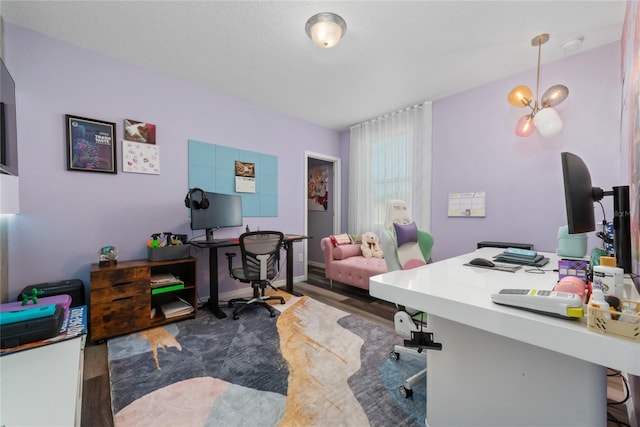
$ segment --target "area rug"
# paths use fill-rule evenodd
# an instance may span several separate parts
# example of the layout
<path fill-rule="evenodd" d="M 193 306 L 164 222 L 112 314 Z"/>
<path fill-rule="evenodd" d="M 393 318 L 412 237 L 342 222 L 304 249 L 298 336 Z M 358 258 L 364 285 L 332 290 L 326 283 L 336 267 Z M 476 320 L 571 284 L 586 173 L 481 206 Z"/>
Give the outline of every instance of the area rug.
<path fill-rule="evenodd" d="M 195 318 L 108 340 L 108 356 L 114 424 L 118 427 L 127 426 L 353 426 L 424 425 L 426 410 L 426 384 L 414 388 L 412 399 L 400 397 L 399 387 L 407 377 L 420 370 L 419 363 L 408 360 L 395 361 L 388 357 L 394 345 L 402 341 L 392 330 L 306 297 L 290 297 L 286 305 L 275 305 L 281 312 L 273 319 L 265 309 L 257 308 L 243 312 L 238 320 L 217 318 L 207 310 L 201 310 Z"/>

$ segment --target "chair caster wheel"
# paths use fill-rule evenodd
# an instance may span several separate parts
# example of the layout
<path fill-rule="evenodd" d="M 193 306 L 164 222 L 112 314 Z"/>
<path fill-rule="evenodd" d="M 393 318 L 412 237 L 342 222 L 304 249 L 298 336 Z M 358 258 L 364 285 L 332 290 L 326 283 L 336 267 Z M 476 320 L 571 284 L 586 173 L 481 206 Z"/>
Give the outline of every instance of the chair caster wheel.
<path fill-rule="evenodd" d="M 233 302 L 228 302 L 227 306 L 230 308 L 233 307 Z"/>
<path fill-rule="evenodd" d="M 413 391 L 412 389 L 408 389 L 403 386 L 400 386 L 399 389 L 400 395 L 405 398 L 409 398 L 412 397 Z"/>
<path fill-rule="evenodd" d="M 270 317 L 275 317 L 276 315 L 276 313 L 274 312 L 270 312 Z"/>
<path fill-rule="evenodd" d="M 400 356 L 400 354 L 394 351 L 391 351 L 389 355 L 389 358 L 393 360 L 399 360 Z"/>
<path fill-rule="evenodd" d="M 233 318 L 234 320 L 238 320 L 239 319 L 239 315 L 234 315 Z"/>

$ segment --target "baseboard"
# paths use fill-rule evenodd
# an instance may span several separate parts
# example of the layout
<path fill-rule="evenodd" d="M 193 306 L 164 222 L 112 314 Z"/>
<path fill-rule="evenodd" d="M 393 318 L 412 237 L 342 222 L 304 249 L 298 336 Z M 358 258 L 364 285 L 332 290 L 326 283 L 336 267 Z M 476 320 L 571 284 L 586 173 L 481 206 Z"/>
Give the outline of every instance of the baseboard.
<path fill-rule="evenodd" d="M 308 261 L 308 265 L 313 267 L 320 268 L 324 269 L 325 268 L 325 264 L 320 262 L 312 261 Z"/>

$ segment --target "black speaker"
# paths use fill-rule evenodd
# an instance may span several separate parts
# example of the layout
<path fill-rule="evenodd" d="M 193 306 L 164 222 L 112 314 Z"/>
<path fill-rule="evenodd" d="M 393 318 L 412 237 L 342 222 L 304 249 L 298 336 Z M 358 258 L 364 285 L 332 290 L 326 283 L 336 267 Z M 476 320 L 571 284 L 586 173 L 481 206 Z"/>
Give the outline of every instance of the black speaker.
<path fill-rule="evenodd" d="M 187 194 L 184 201 L 187 208 L 191 208 L 192 207 L 197 210 L 200 209 L 207 209 L 209 206 L 209 201 L 205 193 L 202 189 L 198 188 L 191 188 Z M 197 192 L 201 193 L 200 194 L 200 201 L 193 200 L 193 193 Z"/>

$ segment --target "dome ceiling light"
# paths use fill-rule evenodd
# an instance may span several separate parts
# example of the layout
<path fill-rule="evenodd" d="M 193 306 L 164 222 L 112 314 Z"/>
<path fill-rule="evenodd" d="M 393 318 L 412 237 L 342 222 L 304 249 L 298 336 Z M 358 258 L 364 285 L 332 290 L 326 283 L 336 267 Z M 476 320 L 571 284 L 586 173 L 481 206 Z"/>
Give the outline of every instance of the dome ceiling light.
<path fill-rule="evenodd" d="M 330 48 L 336 46 L 340 41 L 342 37 L 346 32 L 347 28 L 346 23 L 341 17 L 333 13 L 327 12 L 322 12 L 311 17 L 307 22 L 305 28 L 307 34 L 316 45 L 323 48 Z"/>

